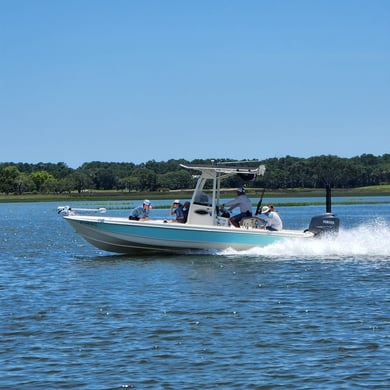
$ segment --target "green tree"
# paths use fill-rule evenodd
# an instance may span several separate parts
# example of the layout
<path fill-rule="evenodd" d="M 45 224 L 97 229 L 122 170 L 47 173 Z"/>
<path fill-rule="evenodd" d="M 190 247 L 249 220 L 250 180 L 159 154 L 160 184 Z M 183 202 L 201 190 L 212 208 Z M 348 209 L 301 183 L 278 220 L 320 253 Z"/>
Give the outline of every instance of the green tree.
<path fill-rule="evenodd" d="M 192 188 L 194 184 L 194 180 L 193 180 L 191 172 L 187 170 L 182 169 L 175 172 L 170 172 L 163 174 L 157 176 L 157 183 L 159 188 L 165 188 L 173 190 L 182 189 Z"/>
<path fill-rule="evenodd" d="M 69 186 L 73 189 L 77 190 L 78 194 L 88 189 L 90 189 L 94 187 L 93 181 L 89 175 L 82 169 L 78 169 L 70 175 L 69 180 L 70 178 L 70 183 L 73 183 Z"/>
<path fill-rule="evenodd" d="M 108 190 L 116 188 L 117 184 L 117 179 L 115 175 L 114 170 L 108 167 L 104 167 L 106 168 L 100 168 L 96 170 L 94 177 L 94 182 L 97 190 L 98 189 Z"/>
<path fill-rule="evenodd" d="M 137 176 L 129 176 L 118 180 L 121 187 L 122 188 L 127 190 L 130 192 L 134 190 L 136 190 L 140 188 L 139 184 L 139 180 Z"/>
<path fill-rule="evenodd" d="M 134 176 L 137 177 L 138 181 L 139 189 L 141 191 L 152 191 L 156 190 L 157 185 L 157 177 L 154 171 L 151 170 L 143 167 L 142 168 L 134 171 Z"/>
<path fill-rule="evenodd" d="M 9 165 L 11 166 L 6 166 L 0 170 L 0 186 L 1 192 L 8 194 L 11 193 L 17 193 L 17 179 L 21 176 L 21 172 L 18 170 L 16 166 L 15 166 Z"/>
<path fill-rule="evenodd" d="M 15 191 L 17 195 L 21 195 L 26 192 L 30 192 L 34 190 L 35 186 L 35 185 L 33 181 L 30 176 L 24 173 L 20 173 L 20 175 L 15 179 L 15 183 L 16 187 Z"/>
<path fill-rule="evenodd" d="M 35 185 L 35 187 L 36 191 L 41 192 L 48 191 L 49 187 L 53 184 L 55 180 L 54 176 L 49 173 L 46 171 L 39 171 L 35 172 L 32 172 L 30 176 Z"/>

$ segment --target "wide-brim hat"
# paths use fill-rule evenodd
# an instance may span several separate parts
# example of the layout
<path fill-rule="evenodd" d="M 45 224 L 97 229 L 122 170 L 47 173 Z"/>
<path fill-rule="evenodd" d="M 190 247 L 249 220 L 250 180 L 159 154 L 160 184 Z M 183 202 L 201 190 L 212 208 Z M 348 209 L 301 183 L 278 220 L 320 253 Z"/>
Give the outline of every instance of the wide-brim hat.
<path fill-rule="evenodd" d="M 264 206 L 262 209 L 261 213 L 263 214 L 267 214 L 266 213 L 271 211 L 269 207 L 268 206 Z"/>

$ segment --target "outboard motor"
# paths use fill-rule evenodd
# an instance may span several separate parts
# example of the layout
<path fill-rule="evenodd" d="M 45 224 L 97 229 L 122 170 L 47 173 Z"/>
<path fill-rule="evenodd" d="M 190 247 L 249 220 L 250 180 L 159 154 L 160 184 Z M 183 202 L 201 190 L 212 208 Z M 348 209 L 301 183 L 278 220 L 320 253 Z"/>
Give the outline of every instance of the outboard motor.
<path fill-rule="evenodd" d="M 326 186 L 326 213 L 324 214 L 312 217 L 309 227 L 306 231 L 310 231 L 316 236 L 320 236 L 326 234 L 337 234 L 339 230 L 339 226 L 340 222 L 339 218 L 334 215 L 331 211 L 331 189 L 329 183 Z"/>
<path fill-rule="evenodd" d="M 338 233 L 340 224 L 340 219 L 335 216 L 332 212 L 332 196 L 330 186 L 328 183 L 325 188 L 326 188 L 326 214 L 317 215 L 311 219 L 310 223 L 309 228 L 304 231 L 312 232 L 316 237 L 321 236 L 324 234 L 334 234 Z"/>
<path fill-rule="evenodd" d="M 338 233 L 339 229 L 339 222 L 340 224 L 339 218 L 332 213 L 327 213 L 312 217 L 309 227 L 307 230 L 311 232 L 316 236 L 327 234 L 334 234 Z"/>

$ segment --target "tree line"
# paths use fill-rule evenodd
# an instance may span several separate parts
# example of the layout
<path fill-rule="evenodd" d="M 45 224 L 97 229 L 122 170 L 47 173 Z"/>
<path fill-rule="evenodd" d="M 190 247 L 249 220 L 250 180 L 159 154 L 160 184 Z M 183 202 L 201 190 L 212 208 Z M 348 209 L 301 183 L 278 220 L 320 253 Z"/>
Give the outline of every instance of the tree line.
<path fill-rule="evenodd" d="M 196 180 L 193 176 L 194 172 L 181 167 L 180 164 L 198 164 L 207 165 L 234 162 L 229 159 L 220 160 L 200 159 L 189 161 L 183 159 L 177 160 L 171 159 L 167 161 L 159 161 L 151 160 L 141 164 L 109 162 L 88 162 L 76 169 L 70 168 L 64 162 L 31 164 L 27 163 L 0 163 L 0 194 L 49 193 L 58 194 L 96 190 L 129 191 L 163 191 L 193 188 Z M 343 158 L 332 155 L 324 155 L 307 158 L 303 158 L 288 156 L 281 158 L 270 158 L 256 163 L 251 160 L 243 161 L 243 166 L 256 166 L 260 164 L 266 165 L 266 174 L 249 185 L 254 188 L 266 187 L 271 189 L 296 188 L 322 188 L 329 184 L 334 188 L 352 188 L 375 185 L 390 184 L 390 153 L 379 156 L 367 154 L 350 158 Z M 242 184 L 242 180 L 238 177 L 225 178 L 224 187 L 235 187 Z"/>

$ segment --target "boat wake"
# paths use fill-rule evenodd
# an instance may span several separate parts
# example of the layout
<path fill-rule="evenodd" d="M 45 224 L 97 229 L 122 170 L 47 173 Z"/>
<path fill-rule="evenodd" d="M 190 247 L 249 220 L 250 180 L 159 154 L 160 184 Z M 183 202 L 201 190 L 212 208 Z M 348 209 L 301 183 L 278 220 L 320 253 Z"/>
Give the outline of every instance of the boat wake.
<path fill-rule="evenodd" d="M 244 251 L 238 251 L 231 249 L 218 252 L 219 255 L 230 256 L 247 256 L 271 258 L 277 258 L 283 260 L 294 258 L 295 259 L 309 258 L 344 259 L 371 259 L 390 260 L 390 226 L 384 219 L 377 219 L 375 221 L 349 229 L 340 229 L 339 233 L 337 237 L 324 237 L 312 240 L 299 241 L 287 239 L 284 241 L 261 248 L 254 248 Z"/>

